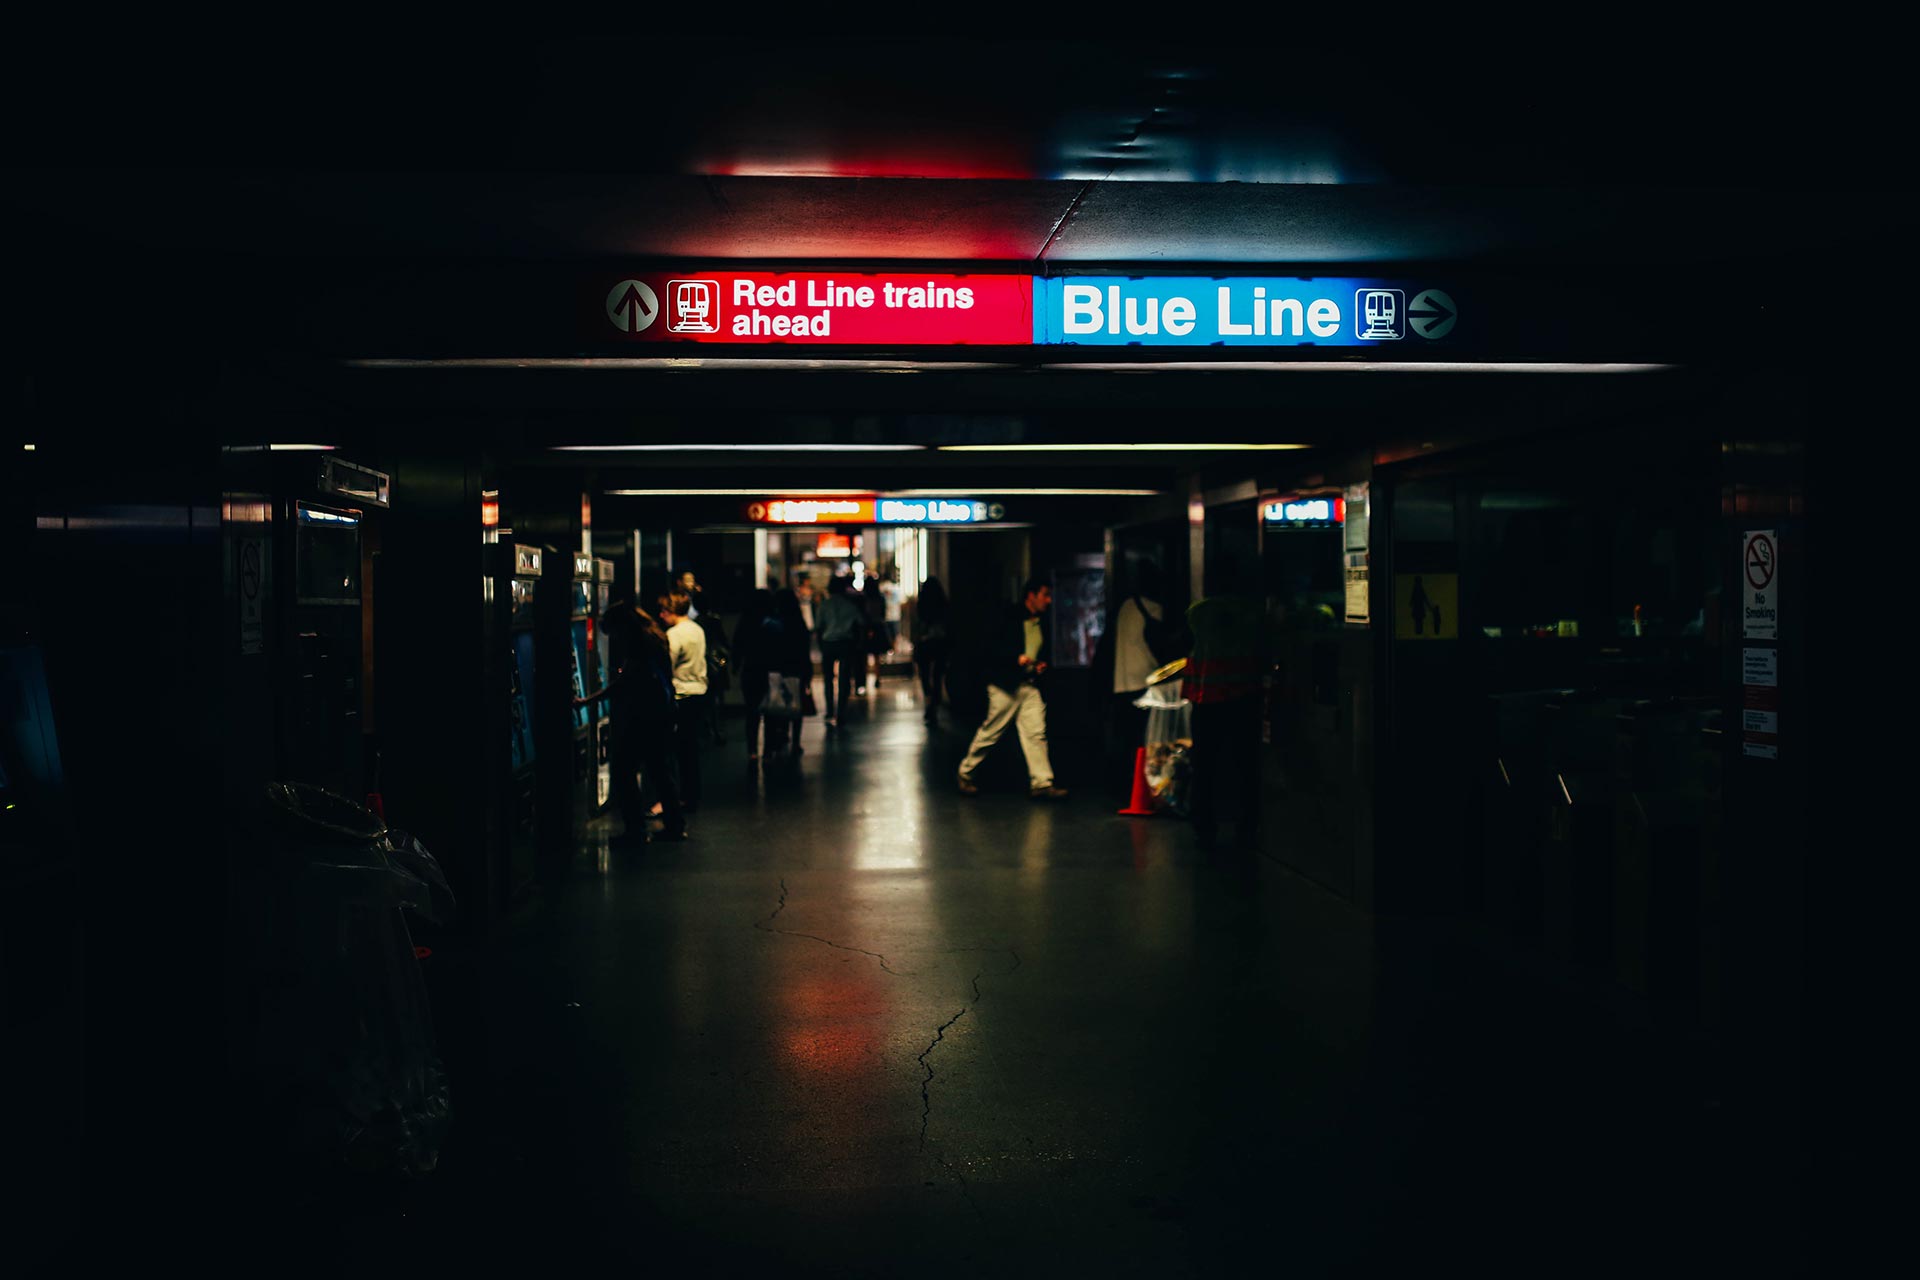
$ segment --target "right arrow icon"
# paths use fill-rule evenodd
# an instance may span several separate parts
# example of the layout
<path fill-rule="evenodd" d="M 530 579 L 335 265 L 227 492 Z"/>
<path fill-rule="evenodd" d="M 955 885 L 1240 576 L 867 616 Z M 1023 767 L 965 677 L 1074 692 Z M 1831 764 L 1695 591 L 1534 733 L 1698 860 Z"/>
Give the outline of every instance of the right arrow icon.
<path fill-rule="evenodd" d="M 1454 302 L 1448 294 L 1440 290 L 1430 289 L 1421 292 L 1414 297 L 1408 308 L 1411 327 L 1418 336 L 1428 339 L 1444 338 L 1452 329 L 1457 321 L 1457 310 Z"/>

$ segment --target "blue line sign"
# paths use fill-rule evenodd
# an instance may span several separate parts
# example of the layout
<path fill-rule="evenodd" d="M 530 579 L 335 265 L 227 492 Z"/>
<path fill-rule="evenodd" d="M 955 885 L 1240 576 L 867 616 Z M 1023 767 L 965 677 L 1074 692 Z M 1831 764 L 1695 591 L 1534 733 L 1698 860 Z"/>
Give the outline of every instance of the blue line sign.
<path fill-rule="evenodd" d="M 1063 277 L 1035 280 L 1034 342 L 1039 345 L 1317 347 L 1365 347 L 1411 340 L 1416 345 L 1437 341 L 1453 331 L 1458 314 L 1448 293 L 1413 282 L 1336 277 L 1310 278 L 1256 277 Z"/>

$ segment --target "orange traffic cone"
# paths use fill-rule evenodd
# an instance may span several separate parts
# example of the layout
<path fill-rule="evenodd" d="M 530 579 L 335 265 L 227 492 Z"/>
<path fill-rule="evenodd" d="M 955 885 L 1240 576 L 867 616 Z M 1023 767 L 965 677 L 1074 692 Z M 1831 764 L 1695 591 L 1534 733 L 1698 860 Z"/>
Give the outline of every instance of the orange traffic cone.
<path fill-rule="evenodd" d="M 1155 810 L 1151 807 L 1149 790 L 1146 777 L 1146 750 L 1144 746 L 1137 749 L 1131 799 L 1128 806 L 1117 812 L 1124 816 L 1154 816 Z"/>

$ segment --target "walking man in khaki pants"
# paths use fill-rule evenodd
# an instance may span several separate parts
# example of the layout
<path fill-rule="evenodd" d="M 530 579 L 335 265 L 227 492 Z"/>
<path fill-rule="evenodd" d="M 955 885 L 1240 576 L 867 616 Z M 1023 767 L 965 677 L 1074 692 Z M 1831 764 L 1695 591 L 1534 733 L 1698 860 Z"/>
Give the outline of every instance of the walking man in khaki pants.
<path fill-rule="evenodd" d="M 1030 793 L 1034 799 L 1063 799 L 1068 793 L 1055 785 L 1046 743 L 1046 711 L 1040 684 L 1050 668 L 1051 648 L 1046 612 L 1052 601 L 1051 587 L 1041 578 L 1033 578 L 1023 586 L 1023 604 L 1011 606 L 993 632 L 985 656 L 989 711 L 959 769 L 959 789 L 963 795 L 976 795 L 980 789 L 972 779 L 989 752 L 1011 726 L 1016 727 L 1030 775 Z"/>

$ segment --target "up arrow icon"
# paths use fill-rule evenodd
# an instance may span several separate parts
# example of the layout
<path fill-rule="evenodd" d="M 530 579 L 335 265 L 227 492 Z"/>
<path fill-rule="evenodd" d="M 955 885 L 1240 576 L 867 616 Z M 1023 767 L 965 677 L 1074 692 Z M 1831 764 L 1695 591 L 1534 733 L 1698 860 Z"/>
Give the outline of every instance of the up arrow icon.
<path fill-rule="evenodd" d="M 621 332 L 638 333 L 651 326 L 658 313 L 658 299 L 652 288 L 642 281 L 630 279 L 618 282 L 607 295 L 605 307 L 609 319 Z"/>
<path fill-rule="evenodd" d="M 1445 337 L 1453 328 L 1457 320 L 1457 308 L 1449 295 L 1439 290 L 1429 289 L 1418 293 L 1409 305 L 1409 319 L 1414 332 L 1422 338 L 1437 339 Z"/>

